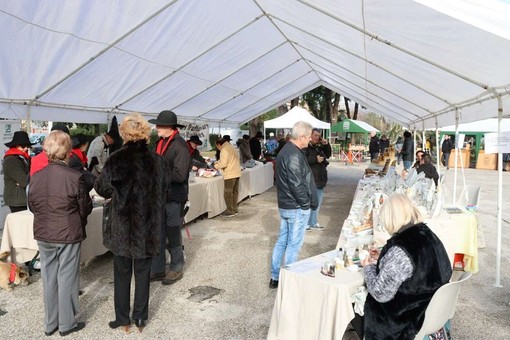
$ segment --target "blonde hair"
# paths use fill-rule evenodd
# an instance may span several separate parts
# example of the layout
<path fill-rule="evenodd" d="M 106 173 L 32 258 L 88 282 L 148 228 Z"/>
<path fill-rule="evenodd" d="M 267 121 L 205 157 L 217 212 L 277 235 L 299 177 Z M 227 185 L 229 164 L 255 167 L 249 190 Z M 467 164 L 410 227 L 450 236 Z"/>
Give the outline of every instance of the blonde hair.
<path fill-rule="evenodd" d="M 410 224 L 416 224 L 422 221 L 422 216 L 418 209 L 415 207 L 407 196 L 402 194 L 392 194 L 383 204 L 379 213 L 379 221 L 391 236 L 392 235 L 399 231 L 404 226 Z"/>
<path fill-rule="evenodd" d="M 68 134 L 59 130 L 51 131 L 45 139 L 43 144 L 43 148 L 47 155 L 49 161 L 56 161 L 58 160 L 63 161 L 67 161 L 72 148 L 71 138 Z"/>
<path fill-rule="evenodd" d="M 131 113 L 125 117 L 123 121 L 120 126 L 119 131 L 121 136 L 125 142 L 144 140 L 148 142 L 150 138 L 151 128 L 148 122 L 138 113 Z"/>

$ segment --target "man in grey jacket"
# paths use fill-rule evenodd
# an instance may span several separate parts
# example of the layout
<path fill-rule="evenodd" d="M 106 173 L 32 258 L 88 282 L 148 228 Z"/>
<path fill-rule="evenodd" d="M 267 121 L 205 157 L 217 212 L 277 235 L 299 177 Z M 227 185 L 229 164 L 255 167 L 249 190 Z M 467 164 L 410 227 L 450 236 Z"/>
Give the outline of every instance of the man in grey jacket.
<path fill-rule="evenodd" d="M 286 143 L 278 155 L 276 166 L 276 176 L 277 196 L 280 219 L 280 232 L 273 251 L 271 266 L 271 279 L 268 287 L 273 289 L 278 287 L 279 274 L 283 259 L 285 256 L 284 266 L 296 261 L 301 247 L 303 243 L 306 226 L 310 216 L 311 209 L 317 209 L 317 200 L 314 179 L 309 165 L 301 149 L 306 148 L 311 138 L 312 126 L 308 123 L 300 121 L 293 126 L 289 143 Z"/>

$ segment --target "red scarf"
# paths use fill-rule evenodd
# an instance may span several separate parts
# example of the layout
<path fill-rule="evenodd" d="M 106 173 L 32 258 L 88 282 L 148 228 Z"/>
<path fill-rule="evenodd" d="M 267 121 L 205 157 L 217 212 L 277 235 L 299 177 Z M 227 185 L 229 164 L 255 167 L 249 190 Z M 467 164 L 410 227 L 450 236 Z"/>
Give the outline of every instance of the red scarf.
<path fill-rule="evenodd" d="M 9 278 L 9 283 L 14 283 L 16 278 L 16 265 L 13 263 L 11 263 L 11 268 Z"/>
<path fill-rule="evenodd" d="M 175 136 L 178 132 L 178 130 L 175 130 L 168 138 L 168 139 L 165 144 L 164 142 L 165 138 L 160 139 L 156 147 L 156 153 L 160 155 L 163 155 L 169 146 L 170 142 L 175 138 Z"/>
<path fill-rule="evenodd" d="M 190 155 L 192 155 L 195 149 L 191 146 L 191 142 L 189 141 L 187 141 L 188 151 L 189 149 Z"/>
<path fill-rule="evenodd" d="M 80 160 L 84 166 L 87 166 L 88 160 L 86 155 L 81 149 L 77 148 L 73 149 L 70 153 L 76 155 Z"/>
<path fill-rule="evenodd" d="M 18 149 L 15 147 L 10 147 L 6 152 L 4 156 L 4 158 L 11 155 L 18 155 L 22 156 L 26 159 L 29 160 L 30 158 L 29 154 L 23 151 Z"/>

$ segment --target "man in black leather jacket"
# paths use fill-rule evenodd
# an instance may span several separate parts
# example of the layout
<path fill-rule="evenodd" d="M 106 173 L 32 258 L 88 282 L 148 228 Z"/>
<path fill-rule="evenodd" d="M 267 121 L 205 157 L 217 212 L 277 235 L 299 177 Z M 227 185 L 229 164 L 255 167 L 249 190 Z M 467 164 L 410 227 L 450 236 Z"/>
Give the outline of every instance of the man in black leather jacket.
<path fill-rule="evenodd" d="M 296 261 L 304 239 L 305 229 L 312 209 L 317 209 L 317 201 L 314 178 L 307 161 L 301 150 L 306 148 L 311 138 L 312 125 L 302 121 L 296 123 L 292 129 L 290 141 L 282 149 L 278 155 L 276 165 L 276 180 L 278 207 L 281 220 L 280 225 L 280 232 L 274 248 L 272 256 L 270 288 L 278 288 L 279 273 L 283 258 L 285 257 L 284 266 Z"/>

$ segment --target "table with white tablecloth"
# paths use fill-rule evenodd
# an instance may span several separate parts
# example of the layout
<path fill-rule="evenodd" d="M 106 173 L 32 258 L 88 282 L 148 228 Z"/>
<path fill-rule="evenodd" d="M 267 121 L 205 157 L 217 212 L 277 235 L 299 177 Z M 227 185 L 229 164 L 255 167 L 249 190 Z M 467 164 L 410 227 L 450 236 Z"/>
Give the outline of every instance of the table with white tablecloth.
<path fill-rule="evenodd" d="M 31 260 L 36 254 L 38 250 L 37 242 L 33 237 L 33 215 L 29 210 L 8 214 L 5 221 L 0 251 L 11 251 L 11 258 L 12 262 L 20 264 Z M 81 253 L 80 262 L 84 263 L 96 256 L 106 253 L 107 251 L 103 244 L 102 231 L 102 226 L 103 206 L 94 208 L 88 218 L 88 222 L 86 228 L 87 238 L 81 243 Z"/>
<path fill-rule="evenodd" d="M 302 340 L 313 339 L 341 339 L 349 323 L 355 316 L 351 302 L 351 296 L 364 282 L 361 272 L 351 272 L 344 268 L 337 271 L 334 278 L 323 275 L 320 271 L 321 267 L 325 261 L 333 261 L 336 254 L 334 250 L 292 264 L 281 269 L 280 273 L 278 290 L 274 306 L 268 335 L 268 339 L 274 340 L 279 339 L 298 339 Z"/>

